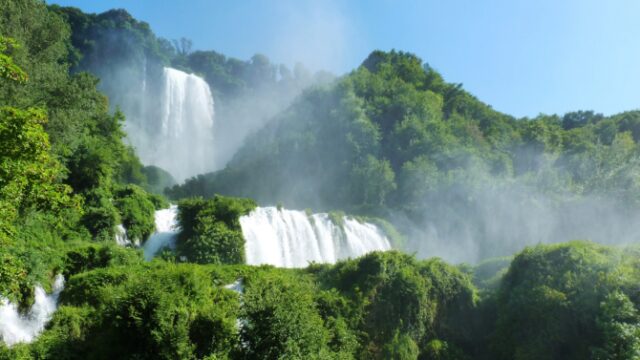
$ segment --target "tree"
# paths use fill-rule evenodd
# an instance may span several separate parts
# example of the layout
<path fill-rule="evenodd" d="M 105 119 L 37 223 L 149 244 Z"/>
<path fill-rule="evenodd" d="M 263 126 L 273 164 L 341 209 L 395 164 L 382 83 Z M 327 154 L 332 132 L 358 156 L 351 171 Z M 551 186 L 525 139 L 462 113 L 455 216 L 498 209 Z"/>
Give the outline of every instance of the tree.
<path fill-rule="evenodd" d="M 48 138 L 43 126 L 46 122 L 46 116 L 43 110 L 32 108 L 22 110 L 7 106 L 0 106 L 0 294 L 17 293 L 19 283 L 24 280 L 26 273 L 20 261 L 9 251 L 11 242 L 10 237 L 14 236 L 13 221 L 30 209 L 45 210 L 57 212 L 67 208 L 79 209 L 79 201 L 71 195 L 71 188 L 59 182 L 63 169 L 59 162 L 51 156 Z M 0 82 L 9 81 L 20 83 L 26 83 L 28 77 L 9 55 L 11 50 L 17 46 L 14 40 L 0 37 Z"/>
<path fill-rule="evenodd" d="M 414 360 L 418 359 L 419 353 L 418 347 L 412 339 L 408 335 L 396 333 L 391 342 L 385 345 L 383 350 L 384 358 L 391 360 Z"/>
<path fill-rule="evenodd" d="M 607 360 L 640 359 L 640 318 L 638 311 L 633 303 L 625 294 L 619 291 L 615 291 L 608 295 L 601 305 L 601 312 L 597 319 L 597 323 L 604 336 L 604 346 L 593 350 L 593 356 L 594 360 Z"/>
<path fill-rule="evenodd" d="M 19 48 L 19 45 L 13 39 L 7 38 L 0 36 L 0 77 L 14 81 L 23 84 L 27 82 L 28 77 L 26 73 L 19 67 L 15 64 L 12 58 L 9 54 L 14 50 Z"/>
<path fill-rule="evenodd" d="M 357 195 L 362 204 L 372 206 L 380 206 L 384 205 L 388 194 L 396 189 L 395 175 L 388 160 L 379 160 L 372 155 L 368 155 L 364 163 L 358 166 L 354 167 L 351 180 L 352 192 Z"/>
<path fill-rule="evenodd" d="M 173 45 L 175 49 L 178 56 L 186 56 L 190 54 L 191 53 L 192 45 L 192 41 L 189 39 L 182 37 L 182 38 L 173 40 Z"/>
<path fill-rule="evenodd" d="M 50 147 L 48 136 L 43 127 L 47 120 L 45 112 L 39 109 L 29 108 L 25 110 L 5 106 L 0 108 L 0 218 L 6 221 L 11 221 L 28 208 L 59 210 L 68 206 L 73 206 L 73 200 L 70 195 L 71 189 L 59 183 L 63 169 L 59 162 L 50 155 Z M 14 40 L 0 37 L 0 75 L 12 81 L 20 83 L 26 82 L 27 76 L 17 65 L 13 64 L 12 58 L 7 55 L 7 44 L 15 44 Z"/>

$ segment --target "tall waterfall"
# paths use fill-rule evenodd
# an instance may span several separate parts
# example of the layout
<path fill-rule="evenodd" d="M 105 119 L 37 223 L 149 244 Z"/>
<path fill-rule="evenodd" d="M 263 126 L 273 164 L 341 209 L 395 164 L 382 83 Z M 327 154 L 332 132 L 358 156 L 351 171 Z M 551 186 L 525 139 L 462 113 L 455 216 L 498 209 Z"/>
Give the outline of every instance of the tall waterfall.
<path fill-rule="evenodd" d="M 211 91 L 207 83 L 201 77 L 170 68 L 164 68 L 162 89 L 148 89 L 144 79 L 143 86 L 145 93 L 141 106 L 145 112 L 127 119 L 126 128 L 130 140 L 136 149 L 137 153 L 145 165 L 155 165 L 166 170 L 179 182 L 189 177 L 209 171 L 214 169 L 213 144 L 214 103 Z"/>
<path fill-rule="evenodd" d="M 7 346 L 11 346 L 17 343 L 33 341 L 38 334 L 42 331 L 56 309 L 59 295 L 64 287 L 64 277 L 61 275 L 57 275 L 53 287 L 53 292 L 48 295 L 40 285 L 35 288 L 35 299 L 34 303 L 27 314 L 20 314 L 17 305 L 12 303 L 5 299 L 0 299 L 0 338 Z"/>
<path fill-rule="evenodd" d="M 167 209 L 157 210 L 155 213 L 155 222 L 156 230 L 143 245 L 144 256 L 146 260 L 151 260 L 159 250 L 165 247 L 174 247 L 176 238 L 178 233 L 177 224 L 177 205 L 172 205 Z"/>
<path fill-rule="evenodd" d="M 256 208 L 251 214 L 240 217 L 240 222 L 246 242 L 245 248 L 247 263 L 252 265 L 269 264 L 281 267 L 302 267 L 307 266 L 309 262 L 333 263 L 340 259 L 359 256 L 375 250 L 387 250 L 391 248 L 389 241 L 379 228 L 372 224 L 362 223 L 350 217 L 343 217 L 341 226 L 334 223 L 326 213 L 308 215 L 304 212 L 280 209 L 273 207 Z"/>

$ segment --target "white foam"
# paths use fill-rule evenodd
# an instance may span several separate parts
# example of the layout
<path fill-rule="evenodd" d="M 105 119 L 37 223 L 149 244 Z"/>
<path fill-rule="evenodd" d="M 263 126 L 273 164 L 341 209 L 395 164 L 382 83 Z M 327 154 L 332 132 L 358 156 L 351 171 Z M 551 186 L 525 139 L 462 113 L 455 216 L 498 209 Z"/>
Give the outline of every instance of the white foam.
<path fill-rule="evenodd" d="M 246 241 L 245 247 L 247 263 L 252 265 L 269 264 L 280 267 L 306 267 L 310 262 L 333 263 L 341 259 L 360 256 L 372 251 L 391 249 L 390 243 L 384 233 L 373 224 L 363 223 L 349 217 L 342 217 L 342 226 L 335 224 L 326 213 L 308 215 L 304 212 L 268 207 L 258 208 L 240 219 L 243 234 Z"/>
<path fill-rule="evenodd" d="M 165 247 L 175 248 L 175 242 L 179 231 L 177 224 L 177 214 L 178 210 L 176 205 L 172 205 L 167 209 L 157 210 L 155 213 L 155 224 L 156 230 L 143 245 L 143 249 L 145 260 L 151 260 L 157 253 L 161 249 Z"/>
<path fill-rule="evenodd" d="M 25 314 L 20 314 L 17 305 L 8 301 L 7 299 L 0 299 L 0 336 L 5 343 L 9 346 L 19 343 L 27 343 L 31 342 L 43 331 L 45 326 L 57 308 L 58 297 L 64 288 L 64 277 L 58 274 L 53 285 L 53 290 L 51 294 L 47 294 L 41 286 L 36 286 L 34 303 L 29 311 Z"/>

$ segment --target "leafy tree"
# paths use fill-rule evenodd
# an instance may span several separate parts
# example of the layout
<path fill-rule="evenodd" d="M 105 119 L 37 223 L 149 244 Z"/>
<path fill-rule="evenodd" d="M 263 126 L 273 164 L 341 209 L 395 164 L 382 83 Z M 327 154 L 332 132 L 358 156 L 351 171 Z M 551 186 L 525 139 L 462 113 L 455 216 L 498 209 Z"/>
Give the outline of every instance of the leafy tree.
<path fill-rule="evenodd" d="M 405 335 L 399 335 L 397 332 L 392 341 L 384 347 L 384 356 L 386 359 L 401 360 L 414 360 L 418 359 L 419 353 L 418 347 L 413 340 L 409 336 Z"/>
<path fill-rule="evenodd" d="M 622 292 L 617 291 L 609 293 L 601 305 L 601 313 L 596 320 L 604 335 L 604 347 L 593 350 L 593 359 L 636 359 L 640 358 L 640 326 L 638 312 L 633 302 Z"/>
<path fill-rule="evenodd" d="M 323 325 L 323 321 L 315 310 L 311 289 L 303 282 L 276 276 L 265 276 L 247 283 L 247 289 L 244 297 L 243 316 L 244 324 L 241 330 L 242 341 L 246 344 L 243 352 L 247 358 L 262 359 L 298 359 L 302 358 L 315 359 L 328 359 L 333 358 L 327 345 L 329 338 L 327 330 Z"/>
<path fill-rule="evenodd" d="M 619 250 L 604 247 L 590 243 L 575 242 L 566 244 L 541 246 L 526 249 L 514 259 L 503 281 L 498 298 L 499 315 L 495 342 L 502 358 L 531 359 L 589 359 L 591 346 L 599 343 L 602 336 L 608 337 L 606 341 L 616 351 L 633 351 L 633 342 L 625 344 L 622 333 L 615 334 L 616 321 L 633 321 L 634 310 L 614 289 L 635 277 L 627 272 L 618 260 Z M 620 318 L 611 318 L 611 308 L 618 306 Z M 620 346 L 614 344 L 621 340 Z"/>
<path fill-rule="evenodd" d="M 353 193 L 360 193 L 361 203 L 365 205 L 377 206 L 384 205 L 387 195 L 391 192 L 396 189 L 395 175 L 388 161 L 381 161 L 370 155 L 369 155 L 363 165 L 353 168 L 352 183 Z"/>
<path fill-rule="evenodd" d="M 2 37 L 0 37 L 0 77 L 18 82 L 23 84 L 27 82 L 28 77 L 26 73 L 19 67 L 15 64 L 13 60 L 8 53 L 14 49 L 20 48 L 19 46 L 13 39 Z"/>
<path fill-rule="evenodd" d="M 144 242 L 155 229 L 154 213 L 156 209 L 154 204 L 147 193 L 139 187 L 135 185 L 129 185 L 115 190 L 115 205 L 118 209 L 121 215 L 122 223 L 126 230 L 128 238 L 134 241 Z"/>
<path fill-rule="evenodd" d="M 183 256 L 189 261 L 198 263 L 231 264 L 245 263 L 245 254 L 244 250 L 245 242 L 239 222 L 239 217 L 247 214 L 256 207 L 255 203 L 248 199 L 235 199 L 218 196 L 210 200 L 205 200 L 196 198 L 184 200 L 179 203 L 179 222 L 181 230 L 179 235 L 177 252 L 178 256 Z"/>

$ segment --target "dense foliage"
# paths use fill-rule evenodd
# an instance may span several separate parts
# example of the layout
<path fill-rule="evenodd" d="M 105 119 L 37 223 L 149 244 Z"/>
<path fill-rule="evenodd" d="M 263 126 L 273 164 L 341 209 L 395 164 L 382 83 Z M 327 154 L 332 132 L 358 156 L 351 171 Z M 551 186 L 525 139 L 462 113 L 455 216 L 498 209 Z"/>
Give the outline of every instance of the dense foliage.
<path fill-rule="evenodd" d="M 302 270 L 244 266 L 244 244 L 238 218 L 256 207 L 254 200 L 219 196 L 181 200 L 179 205 L 182 230 L 175 254 L 144 262 L 139 249 L 116 246 L 113 238 L 115 225 L 123 223 L 132 239 L 144 240 L 153 230 L 153 211 L 169 205 L 163 197 L 145 192 L 173 182 L 170 176 L 158 168 L 143 168 L 124 138 L 122 113 L 110 111 L 106 97 L 96 89 L 98 79 L 86 73 L 68 71 L 109 59 L 104 53 L 129 59 L 128 51 L 194 68 L 199 66 L 230 95 L 260 82 L 238 82 L 242 76 L 273 79 L 273 67 L 258 57 L 243 63 L 208 52 L 188 52 L 188 41 L 172 46 L 121 10 L 91 16 L 72 9 L 46 6 L 38 0 L 0 0 L 0 187 L 0 296 L 18 303 L 23 313 L 33 300 L 35 283 L 50 291 L 53 275 L 62 273 L 67 281 L 58 309 L 42 334 L 32 343 L 8 347 L 0 339 L 0 359 L 640 359 L 640 250 L 637 246 L 615 247 L 580 241 L 528 247 L 511 257 L 490 259 L 474 265 L 452 266 L 437 258 L 423 260 L 397 251 L 377 252 L 331 264 L 313 264 Z M 457 207 L 475 210 L 490 197 L 526 185 L 566 200 L 565 191 L 579 200 L 592 196 L 609 196 L 633 216 L 637 205 L 638 112 L 629 112 L 609 117 L 583 112 L 518 121 L 490 109 L 409 54 L 374 52 L 358 69 L 331 86 L 310 89 L 297 102 L 251 139 L 223 172 L 198 178 L 172 191 L 176 197 L 217 192 L 251 194 L 263 201 L 275 201 L 388 215 L 399 211 L 413 219 L 429 215 L 434 222 L 453 217 L 452 228 L 470 223 L 490 241 L 494 234 L 487 218 L 459 215 Z M 101 47 L 115 28 L 118 41 L 138 36 L 149 48 L 136 41 L 117 47 Z M 493 210 L 492 216 L 510 220 L 509 213 Z M 537 204 L 518 198 L 522 207 Z M 497 183 L 495 192 L 482 186 Z"/>
<path fill-rule="evenodd" d="M 640 275 L 638 271 L 638 249 L 628 249 L 624 253 L 619 250 L 586 243 L 577 242 L 550 246 L 540 246 L 528 249 L 515 257 L 496 296 L 498 315 L 495 338 L 503 359 L 634 359 L 640 357 L 640 324 L 637 312 L 638 293 L 636 285 Z"/>
<path fill-rule="evenodd" d="M 585 242 L 531 247 L 517 255 L 496 289 L 484 288 L 480 297 L 472 281 L 488 269 L 458 269 L 436 259 L 420 261 L 398 252 L 372 253 L 358 259 L 342 261 L 334 265 L 313 265 L 306 269 L 294 270 L 243 266 L 178 264 L 157 260 L 145 264 L 133 249 L 111 247 L 84 247 L 67 253 L 64 268 L 69 281 L 61 299 L 62 305 L 45 332 L 32 344 L 0 349 L 1 358 L 79 359 L 134 358 L 330 359 L 635 359 L 639 354 L 640 323 L 637 287 L 639 262 L 636 248 L 612 248 Z M 236 281 L 242 293 L 235 293 L 227 287 Z"/>
<path fill-rule="evenodd" d="M 313 83 L 325 83 L 332 80 L 333 76 L 322 72 L 313 74 L 298 62 L 292 70 L 285 65 L 272 63 L 265 55 L 257 54 L 246 60 L 236 59 L 211 50 L 193 50 L 190 40 L 182 38 L 171 41 L 156 36 L 147 23 L 135 19 L 124 9 L 111 10 L 100 14 L 87 14 L 76 8 L 54 6 L 50 8 L 66 19 L 72 30 L 70 60 L 72 71 L 88 71 L 102 79 L 98 87 L 110 97 L 112 106 L 121 108 L 133 121 L 162 115 L 154 112 L 162 108 L 158 100 L 162 95 L 163 84 L 162 71 L 167 66 L 199 75 L 209 83 L 215 100 L 215 118 L 213 135 L 215 139 L 216 149 L 207 168 L 224 164 L 234 153 L 248 134 L 262 126 L 268 119 L 289 104 L 302 89 Z M 223 132 L 225 136 L 217 136 Z"/>
<path fill-rule="evenodd" d="M 416 344 L 427 343 L 438 337 L 455 341 L 452 331 L 459 325 L 451 311 L 473 309 L 475 296 L 468 276 L 438 261 L 419 261 L 399 253 L 373 253 L 361 259 L 342 262 L 334 267 L 319 267 L 302 270 L 221 266 L 177 265 L 160 261 L 144 264 L 134 258 L 109 263 L 94 251 L 68 254 L 77 265 L 82 260 L 96 265 L 81 272 L 72 272 L 61 301 L 63 305 L 57 312 L 48 329 L 35 343 L 1 350 L 7 357 L 16 356 L 63 359 L 149 358 L 231 358 L 240 359 L 315 358 L 319 359 L 386 358 L 387 352 L 401 353 L 418 348 Z M 222 286 L 241 278 L 243 292 L 237 295 Z M 405 302 L 413 306 L 400 306 Z"/>
<path fill-rule="evenodd" d="M 121 220 L 130 223 L 134 236 L 143 238 L 153 230 L 153 206 L 140 201 L 126 191 L 128 183 L 145 184 L 146 180 L 141 171 L 142 167 L 132 149 L 123 143 L 124 133 L 121 128 L 123 118 L 120 113 L 109 113 L 107 98 L 96 89 L 97 79 L 87 73 L 69 74 L 70 32 L 67 23 L 39 1 L 23 1 L 3 0 L 0 4 L 3 10 L 0 16 L 0 83 L 0 256 L 2 267 L 0 274 L 0 294 L 28 303 L 32 298 L 32 289 L 36 282 L 48 283 L 48 279 L 61 269 L 65 252 L 88 241 L 103 240 L 113 242 L 114 228 Z M 135 192 L 138 198 L 148 198 L 141 189 Z"/>
<path fill-rule="evenodd" d="M 247 199 L 238 199 L 216 196 L 214 199 L 206 200 L 197 198 L 184 200 L 179 203 L 179 214 L 178 219 L 181 229 L 178 239 L 176 254 L 179 258 L 183 258 L 188 261 L 204 264 L 208 263 L 219 264 L 240 264 L 245 263 L 245 242 L 239 222 L 239 217 L 247 214 L 257 206 L 254 201 Z"/>
<path fill-rule="evenodd" d="M 637 178 L 640 168 L 639 136 L 640 112 L 634 111 L 607 117 L 591 112 L 580 112 L 518 120 L 494 110 L 465 91 L 459 85 L 446 83 L 436 71 L 411 54 L 395 51 L 387 52 L 375 51 L 355 70 L 332 85 L 310 88 L 289 107 L 248 139 L 223 170 L 194 178 L 170 190 L 172 197 L 209 196 L 215 193 L 251 197 L 262 203 L 280 203 L 292 208 L 339 209 L 362 214 L 373 214 L 393 221 L 413 239 L 412 247 L 425 255 L 446 253 L 441 249 L 422 249 L 425 243 L 441 241 L 445 247 L 452 238 L 458 243 L 471 242 L 476 254 L 457 259 L 471 261 L 511 254 L 526 245 L 542 241 L 568 240 L 588 236 L 600 242 L 625 241 L 635 238 L 635 230 L 625 231 L 624 225 L 640 213 L 640 189 Z M 597 214 L 610 214 L 606 220 Z"/>
<path fill-rule="evenodd" d="M 527 121 L 518 121 L 492 110 L 455 85 L 445 83 L 436 71 L 421 63 L 420 59 L 410 54 L 374 52 L 360 67 L 334 86 L 310 90 L 272 124 L 251 138 L 235 157 L 226 170 L 212 177 L 210 188 L 250 195 L 269 201 L 281 200 L 295 204 L 327 205 L 340 208 L 368 206 L 375 207 L 387 205 L 412 210 L 426 205 L 425 197 L 468 176 L 522 176 L 539 171 L 542 162 L 549 156 L 556 177 L 570 179 L 571 190 L 580 193 L 598 192 L 616 187 L 626 192 L 622 196 L 637 196 L 633 183 L 625 182 L 635 164 L 636 153 L 634 124 L 640 119 L 638 113 L 630 112 L 608 118 L 589 112 L 569 113 L 563 117 L 543 116 Z M 274 174 L 271 181 L 257 180 L 253 173 Z M 302 191 L 302 184 L 315 184 L 308 191 Z M 230 186 L 237 181 L 242 181 L 240 186 Z M 188 183 L 183 190 L 190 192 Z"/>

